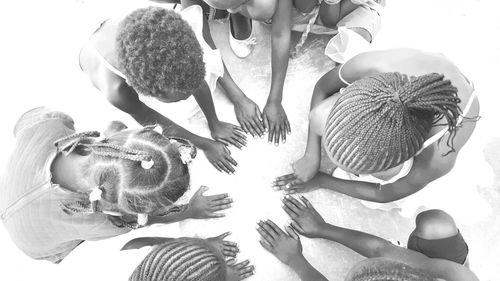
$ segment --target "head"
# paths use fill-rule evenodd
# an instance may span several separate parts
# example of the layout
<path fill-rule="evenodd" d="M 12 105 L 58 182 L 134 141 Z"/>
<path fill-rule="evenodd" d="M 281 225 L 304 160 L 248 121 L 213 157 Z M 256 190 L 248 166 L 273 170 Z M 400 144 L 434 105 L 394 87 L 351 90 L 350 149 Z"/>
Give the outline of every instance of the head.
<path fill-rule="evenodd" d="M 445 80 L 443 75 L 433 73 L 416 77 L 409 77 L 403 74 L 395 72 L 378 74 L 361 79 L 346 88 L 333 107 L 327 119 L 324 136 L 327 153 L 335 164 L 348 171 L 359 174 L 375 173 L 388 170 L 397 166 L 416 155 L 427 138 L 436 121 L 443 117 L 448 126 L 450 132 L 447 144 L 453 152 L 453 139 L 456 132 L 457 120 L 462 111 L 459 106 L 460 100 L 457 96 L 457 90 L 449 80 Z"/>
<path fill-rule="evenodd" d="M 128 281 L 179 281 L 189 280 L 220 281 L 226 279 L 226 265 L 223 255 L 208 241 L 203 239 L 187 238 L 178 238 L 155 247 L 144 259 L 135 270 Z"/>
<path fill-rule="evenodd" d="M 116 50 L 120 69 L 125 75 L 129 84 L 140 94 L 153 97 L 164 102 L 173 102 L 188 98 L 204 82 L 205 68 L 203 60 L 203 52 L 193 31 L 187 22 L 178 14 L 174 11 L 156 7 L 149 7 L 136 10 L 127 16 L 119 25 L 116 40 Z"/>
<path fill-rule="evenodd" d="M 344 281 L 421 281 L 437 281 L 438 279 L 432 277 L 427 273 L 400 262 L 384 258 L 370 258 L 372 259 L 367 259 L 355 265 L 349 272 Z"/>
<path fill-rule="evenodd" d="M 241 10 L 241 6 L 248 2 L 252 0 L 204 0 L 207 4 L 217 9 L 227 10 L 232 13 L 236 13 L 240 11 Z"/>
<path fill-rule="evenodd" d="M 82 134 L 72 135 L 55 143 L 63 153 L 76 153 L 85 157 L 85 161 L 80 165 L 81 185 L 88 188 L 81 192 L 89 196 L 77 202 L 64 202 L 63 206 L 67 212 L 99 212 L 110 214 L 115 217 L 144 216 L 160 214 L 171 208 L 175 202 L 187 191 L 190 181 L 188 168 L 181 157 L 179 150 L 184 144 L 172 141 L 150 127 L 137 130 L 122 130 L 100 141 L 94 138 L 97 134 L 91 136 Z M 92 199 L 93 193 L 96 189 L 100 194 L 98 199 Z"/>

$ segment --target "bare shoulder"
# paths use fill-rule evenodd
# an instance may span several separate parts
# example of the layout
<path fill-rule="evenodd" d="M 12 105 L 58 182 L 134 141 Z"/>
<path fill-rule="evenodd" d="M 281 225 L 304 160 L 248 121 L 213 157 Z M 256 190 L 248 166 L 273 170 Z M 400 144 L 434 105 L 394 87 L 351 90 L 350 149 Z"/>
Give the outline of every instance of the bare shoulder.
<path fill-rule="evenodd" d="M 442 259 L 429 259 L 425 263 L 421 265 L 421 268 L 432 274 L 432 275 L 445 280 L 450 281 L 479 281 L 478 277 L 468 268 L 464 266 L 454 262 Z"/>

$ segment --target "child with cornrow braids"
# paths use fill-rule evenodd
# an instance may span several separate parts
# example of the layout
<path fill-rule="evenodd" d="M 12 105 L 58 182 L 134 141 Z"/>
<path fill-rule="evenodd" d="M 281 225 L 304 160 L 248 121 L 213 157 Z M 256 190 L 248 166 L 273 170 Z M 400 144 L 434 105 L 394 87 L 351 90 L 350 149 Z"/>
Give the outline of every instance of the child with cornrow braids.
<path fill-rule="evenodd" d="M 479 112 L 479 103 L 472 84 L 450 60 L 442 55 L 411 49 L 391 49 L 363 53 L 328 72 L 317 83 L 312 97 L 308 140 L 304 156 L 292 165 L 293 173 L 277 178 L 274 184 L 275 188 L 284 190 L 288 193 L 305 192 L 318 188 L 325 188 L 371 202 L 386 203 L 404 198 L 418 191 L 431 182 L 447 174 L 453 167 L 459 152 L 473 132 Z M 319 172 L 321 153 L 321 141 L 335 168 L 333 175 Z M 380 204 L 367 204 L 373 207 L 382 207 Z"/>
<path fill-rule="evenodd" d="M 141 262 L 130 277 L 128 281 L 182 281 L 186 280 L 213 281 L 237 281 L 245 279 L 254 274 L 254 266 L 247 260 L 237 263 L 236 256 L 239 251 L 237 244 L 233 242 L 224 240 L 231 232 L 227 232 L 218 236 L 206 239 L 181 237 L 182 238 L 146 237 L 137 238 L 128 242 L 121 250 L 125 250 L 138 249 L 147 246 L 152 246 L 153 248 Z"/>
<path fill-rule="evenodd" d="M 106 138 L 98 139 L 99 132 L 75 133 L 73 120 L 66 114 L 41 107 L 27 112 L 18 121 L 14 130 L 16 143 L 0 185 L 0 212 L 3 223 L 17 247 L 33 259 L 47 260 L 56 263 L 64 259 L 73 249 L 86 240 L 98 240 L 120 235 L 138 227 L 159 223 L 170 223 L 189 218 L 213 218 L 223 216 L 219 211 L 229 208 L 232 200 L 225 194 L 202 196 L 208 187 L 201 187 L 186 205 L 174 204 L 188 190 L 190 179 L 187 162 L 196 155 L 196 150 L 188 141 L 168 139 L 150 127 L 135 130 L 127 129 L 123 123 L 115 122 L 106 131 Z"/>

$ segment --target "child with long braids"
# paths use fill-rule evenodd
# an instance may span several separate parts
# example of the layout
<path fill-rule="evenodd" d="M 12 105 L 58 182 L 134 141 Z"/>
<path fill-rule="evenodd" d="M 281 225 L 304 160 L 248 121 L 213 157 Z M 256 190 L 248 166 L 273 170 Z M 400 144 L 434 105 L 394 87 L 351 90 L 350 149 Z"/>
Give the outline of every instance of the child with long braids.
<path fill-rule="evenodd" d="M 27 112 L 18 121 L 14 130 L 16 143 L 0 185 L 0 212 L 3 223 L 17 247 L 33 259 L 47 260 L 56 263 L 64 259 L 73 249 L 86 240 L 98 240 L 120 235 L 138 227 L 159 223 L 169 223 L 189 218 L 213 218 L 223 216 L 219 211 L 229 208 L 232 200 L 225 194 L 202 196 L 208 188 L 202 186 L 187 205 L 175 205 L 176 201 L 188 190 L 190 179 L 187 163 L 196 154 L 196 150 L 188 141 L 168 139 L 150 127 L 133 130 L 128 129 L 121 123 L 114 123 L 106 132 L 108 138 L 98 139 L 99 132 L 75 133 L 73 120 L 66 114 L 41 107 Z"/>
<path fill-rule="evenodd" d="M 136 10 L 124 17 L 112 18 L 102 23 L 82 49 L 79 56 L 81 69 L 87 74 L 94 86 L 104 93 L 111 104 L 130 115 L 142 125 L 160 124 L 165 134 L 190 140 L 195 146 L 203 150 L 208 159 L 217 170 L 233 174 L 237 163 L 231 156 L 227 146 L 231 144 L 241 149 L 246 143 L 244 132 L 257 136 L 264 134 L 260 118 L 260 111 L 257 105 L 245 95 L 232 79 L 222 60 L 220 52 L 216 49 L 201 8 L 190 1 L 182 1 L 184 10 L 179 13 L 175 11 L 158 7 L 149 7 Z M 189 114 L 193 115 L 200 107 L 207 120 L 213 140 L 193 134 L 170 120 L 176 117 L 171 111 L 175 108 L 167 104 L 189 99 L 192 95 L 195 99 L 183 103 L 195 105 L 180 111 L 187 116 L 176 120 L 177 123 L 186 121 Z M 236 116 L 242 127 L 219 121 L 213 102 L 212 95 L 218 82 L 234 105 Z M 175 109 L 180 106 L 176 102 Z"/>
<path fill-rule="evenodd" d="M 392 49 L 363 53 L 325 74 L 316 85 L 312 96 L 308 141 L 304 156 L 293 164 L 294 172 L 276 179 L 275 188 L 291 193 L 310 191 L 317 188 L 327 188 L 357 198 L 373 202 L 386 203 L 404 198 L 418 191 L 431 182 L 447 174 L 453 167 L 459 152 L 473 132 L 479 112 L 479 104 L 472 84 L 449 59 L 440 54 L 429 53 L 413 49 Z M 319 172 L 322 141 L 327 154 L 336 168 L 332 175 Z"/>
<path fill-rule="evenodd" d="M 268 133 L 268 142 L 277 144 L 286 141 L 286 135 L 291 133 L 291 129 L 286 112 L 282 105 L 284 84 L 290 57 L 291 37 L 292 30 L 302 32 L 302 36 L 295 47 L 295 53 L 299 52 L 309 33 L 336 35 L 339 31 L 339 27 L 346 29 L 355 36 L 350 41 L 362 42 L 367 44 L 373 40 L 380 26 L 380 13 L 385 4 L 385 0 L 203 0 L 217 9 L 226 9 L 232 13 L 239 13 L 254 20 L 271 24 L 271 60 L 272 76 L 268 99 L 263 110 L 263 122 Z M 330 41 L 325 50 L 334 49 L 334 41 Z M 336 46 L 342 49 L 348 46 Z"/>
<path fill-rule="evenodd" d="M 301 280 L 328 280 L 307 261 L 302 254 L 302 246 L 298 234 L 314 239 L 322 238 L 339 243 L 367 258 L 353 266 L 345 278 L 346 281 L 390 280 L 397 281 L 462 281 L 479 280 L 471 270 L 461 264 L 466 261 L 462 250 L 465 242 L 455 239 L 456 235 L 460 233 L 450 216 L 441 210 L 431 210 L 421 213 L 417 218 L 417 227 L 410 237 L 408 248 L 397 246 L 382 238 L 363 232 L 340 227 L 326 223 L 310 202 L 302 195 L 300 201 L 290 196 L 286 196 L 283 200 L 283 208 L 291 219 L 291 223 L 285 227 L 286 232 L 282 230 L 273 222 L 269 220 L 259 222 L 257 230 L 261 236 L 260 244 L 281 261 L 289 266 L 300 276 Z M 414 235 L 423 235 L 430 239 L 426 243 L 428 249 L 414 248 L 410 244 L 414 239 Z"/>
<path fill-rule="evenodd" d="M 206 239 L 185 237 L 179 238 L 149 237 L 143 237 L 134 239 L 128 242 L 121 250 L 137 249 L 147 246 L 152 246 L 153 248 L 146 256 L 130 276 L 129 281 L 180 281 L 189 280 L 212 281 L 237 281 L 245 279 L 253 275 L 254 271 L 254 266 L 247 260 L 237 263 L 236 256 L 239 251 L 237 244 L 223 239 L 231 234 L 227 232 L 218 236 Z"/>

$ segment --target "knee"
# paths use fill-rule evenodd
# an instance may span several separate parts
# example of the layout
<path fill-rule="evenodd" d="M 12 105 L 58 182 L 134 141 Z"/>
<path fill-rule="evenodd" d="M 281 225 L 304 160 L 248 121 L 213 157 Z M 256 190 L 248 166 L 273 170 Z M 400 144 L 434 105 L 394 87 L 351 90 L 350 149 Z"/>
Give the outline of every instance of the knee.
<path fill-rule="evenodd" d="M 420 237 L 426 239 L 440 239 L 450 237 L 455 235 L 458 233 L 458 229 L 452 217 L 444 211 L 435 209 L 422 212 L 416 216 L 416 226 L 415 233 Z"/>

